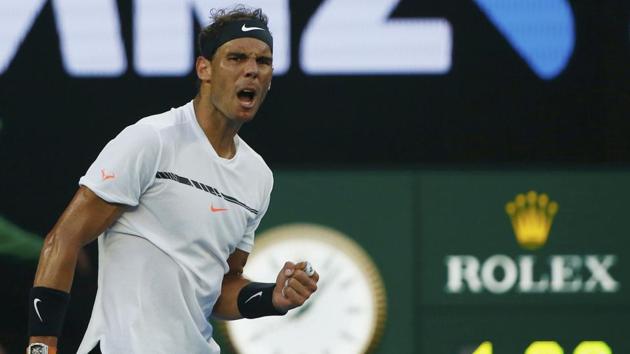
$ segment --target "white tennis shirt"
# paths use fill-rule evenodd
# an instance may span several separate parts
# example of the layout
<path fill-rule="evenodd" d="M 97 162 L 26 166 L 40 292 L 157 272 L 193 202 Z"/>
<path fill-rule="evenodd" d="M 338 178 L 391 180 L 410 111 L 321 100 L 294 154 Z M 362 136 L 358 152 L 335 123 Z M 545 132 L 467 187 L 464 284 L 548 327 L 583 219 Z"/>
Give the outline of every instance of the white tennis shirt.
<path fill-rule="evenodd" d="M 218 156 L 196 120 L 193 104 L 189 103 L 158 115 L 147 117 L 126 128 L 115 138 L 109 142 L 79 182 L 108 202 L 125 204 L 130 206 L 112 226 L 98 238 L 99 254 L 98 289 L 90 322 L 78 353 L 87 354 L 99 341 L 103 354 L 172 354 L 176 353 L 199 354 L 215 354 L 221 351 L 212 338 L 213 329 L 208 320 L 220 292 L 223 276 L 229 269 L 226 259 L 238 248 L 251 253 L 254 240 L 254 233 L 268 206 L 273 182 L 272 173 L 262 158 L 239 137 L 235 136 L 236 154 L 232 159 L 224 159 Z"/>

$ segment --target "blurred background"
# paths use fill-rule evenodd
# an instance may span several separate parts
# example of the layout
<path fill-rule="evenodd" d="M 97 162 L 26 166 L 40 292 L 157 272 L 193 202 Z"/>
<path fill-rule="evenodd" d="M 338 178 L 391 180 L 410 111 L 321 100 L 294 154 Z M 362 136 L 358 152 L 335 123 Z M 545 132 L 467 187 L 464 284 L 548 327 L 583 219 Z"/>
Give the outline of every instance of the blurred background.
<path fill-rule="evenodd" d="M 630 183 L 630 2 L 623 0 L 581 1 L 557 0 L 253 0 L 240 2 L 265 9 L 275 38 L 273 87 L 256 119 L 239 133 L 273 168 L 276 180 L 271 206 L 259 232 L 298 222 L 330 227 L 357 242 L 377 268 L 386 296 L 386 318 L 365 320 L 382 329 L 355 335 L 352 326 L 338 334 L 327 334 L 330 346 L 302 350 L 306 353 L 352 353 L 344 345 L 356 339 L 371 344 L 375 353 L 484 354 L 496 353 L 583 354 L 630 353 L 626 327 L 630 319 L 629 273 L 630 245 L 627 218 Z M 207 24 L 209 8 L 235 5 L 231 1 L 191 0 L 1 0 L 0 13 L 0 353 L 22 353 L 26 344 L 27 295 L 32 283 L 41 242 L 77 188 L 77 182 L 106 143 L 125 127 L 143 117 L 185 104 L 196 94 L 196 76 L 192 73 L 198 27 Z M 97 255 L 95 244 L 86 247 L 76 277 L 60 353 L 75 353 L 87 324 L 96 287 Z M 221 336 L 227 354 L 239 347 Z M 327 326 L 326 319 L 311 323 L 314 332 Z"/>

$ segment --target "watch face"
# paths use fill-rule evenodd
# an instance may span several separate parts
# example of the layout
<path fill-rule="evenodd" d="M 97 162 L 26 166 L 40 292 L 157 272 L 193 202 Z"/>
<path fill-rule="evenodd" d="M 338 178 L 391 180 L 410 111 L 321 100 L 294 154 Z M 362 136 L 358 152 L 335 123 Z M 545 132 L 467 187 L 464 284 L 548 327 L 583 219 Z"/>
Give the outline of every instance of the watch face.
<path fill-rule="evenodd" d="M 367 353 L 375 346 L 381 334 L 385 318 L 385 292 L 379 273 L 367 254 L 353 241 L 337 231 L 321 226 L 305 224 L 299 224 L 274 228 L 257 237 L 255 248 L 249 257 L 244 272 L 245 277 L 254 281 L 271 281 L 275 279 L 286 261 L 298 262 L 309 261 L 320 276 L 317 292 L 302 306 L 292 310 L 285 316 L 262 317 L 258 319 L 226 322 L 225 327 L 231 344 L 239 354 L 337 354 Z"/>
<path fill-rule="evenodd" d="M 34 343 L 34 344 L 29 345 L 28 350 L 29 348 L 28 354 L 48 354 L 48 348 L 46 345 L 38 343 Z"/>

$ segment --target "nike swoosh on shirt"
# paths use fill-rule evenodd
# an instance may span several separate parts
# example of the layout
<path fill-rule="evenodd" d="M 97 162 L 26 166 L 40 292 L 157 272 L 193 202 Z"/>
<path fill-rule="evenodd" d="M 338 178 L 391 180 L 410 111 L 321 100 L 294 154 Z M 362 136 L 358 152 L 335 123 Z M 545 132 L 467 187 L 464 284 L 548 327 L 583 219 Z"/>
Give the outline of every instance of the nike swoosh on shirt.
<path fill-rule="evenodd" d="M 262 297 L 262 291 L 260 291 L 256 293 L 250 297 L 244 302 L 247 303 L 254 298 L 259 296 Z"/>
<path fill-rule="evenodd" d="M 210 208 L 211 212 L 215 213 L 218 212 L 222 211 L 226 211 L 229 209 L 225 208 L 216 208 L 211 205 Z"/>
<path fill-rule="evenodd" d="M 43 320 L 39 312 L 38 307 L 38 302 L 39 302 L 43 301 L 38 298 L 35 298 L 33 302 L 34 302 L 34 307 L 37 315 L 42 323 L 43 323 Z"/>
<path fill-rule="evenodd" d="M 241 29 L 243 32 L 247 32 L 255 30 L 263 30 L 264 32 L 264 29 L 259 27 L 248 27 L 244 24 L 243 24 Z"/>

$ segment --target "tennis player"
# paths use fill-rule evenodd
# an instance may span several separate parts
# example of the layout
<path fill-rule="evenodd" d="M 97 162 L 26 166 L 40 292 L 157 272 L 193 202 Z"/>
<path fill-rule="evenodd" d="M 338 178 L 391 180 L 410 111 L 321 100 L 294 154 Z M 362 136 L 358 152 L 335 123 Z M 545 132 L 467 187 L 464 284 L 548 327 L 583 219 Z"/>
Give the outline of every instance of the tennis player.
<path fill-rule="evenodd" d="M 28 353 L 55 353 L 68 303 L 79 249 L 98 237 L 99 255 L 98 289 L 90 322 L 78 352 L 82 354 L 98 350 L 106 354 L 216 354 L 221 350 L 212 338 L 213 329 L 208 319 L 212 317 L 228 320 L 280 315 L 303 304 L 316 290 L 319 276 L 306 262 L 285 264 L 273 283 L 250 282 L 241 275 L 254 243 L 254 234 L 269 205 L 273 181 L 272 173 L 264 161 L 237 133 L 242 125 L 254 118 L 270 87 L 273 69 L 272 61 L 273 43 L 266 16 L 261 9 L 237 8 L 212 11 L 212 23 L 199 34 L 199 53 L 195 66 L 200 85 L 197 96 L 189 103 L 161 114 L 147 117 L 128 127 L 108 143 L 80 181 L 78 191 L 45 240 L 30 298 L 29 330 L 30 342 Z"/>

